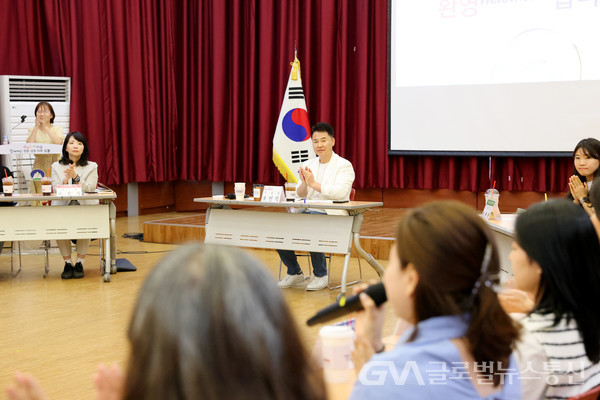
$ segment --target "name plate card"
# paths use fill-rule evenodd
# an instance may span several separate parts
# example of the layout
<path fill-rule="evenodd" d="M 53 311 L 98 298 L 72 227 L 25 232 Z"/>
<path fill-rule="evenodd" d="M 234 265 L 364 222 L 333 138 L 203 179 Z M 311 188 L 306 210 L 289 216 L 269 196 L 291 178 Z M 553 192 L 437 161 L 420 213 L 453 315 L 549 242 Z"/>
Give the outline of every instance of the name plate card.
<path fill-rule="evenodd" d="M 263 192 L 261 199 L 262 202 L 266 202 L 277 203 L 284 202 L 286 201 L 285 197 L 284 188 L 281 186 L 265 186 Z"/>
<path fill-rule="evenodd" d="M 80 185 L 57 185 L 56 190 L 56 195 L 61 196 L 82 196 L 82 186 Z"/>

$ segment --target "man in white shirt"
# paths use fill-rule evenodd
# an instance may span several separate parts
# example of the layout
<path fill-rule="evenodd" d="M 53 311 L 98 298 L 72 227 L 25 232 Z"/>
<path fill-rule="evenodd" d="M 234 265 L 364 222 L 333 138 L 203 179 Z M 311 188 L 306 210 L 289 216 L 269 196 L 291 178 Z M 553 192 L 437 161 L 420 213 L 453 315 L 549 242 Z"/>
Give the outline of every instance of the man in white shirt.
<path fill-rule="evenodd" d="M 306 161 L 299 170 L 301 182 L 296 191 L 298 197 L 313 200 L 348 200 L 351 192 L 355 174 L 351 163 L 333 152 L 333 147 L 335 143 L 333 127 L 327 123 L 319 122 L 311 128 L 311 136 L 317 158 Z M 304 282 L 304 276 L 298 263 L 294 251 L 288 250 L 277 250 L 283 263 L 287 268 L 287 275 L 277 284 L 281 288 L 287 288 Z M 308 284 L 306 290 L 320 290 L 326 287 L 328 283 L 327 269 L 324 253 L 318 253 L 310 252 L 311 262 L 313 266 L 314 279 Z M 310 213 L 337 215 L 348 215 L 344 210 L 318 210 L 308 209 Z"/>

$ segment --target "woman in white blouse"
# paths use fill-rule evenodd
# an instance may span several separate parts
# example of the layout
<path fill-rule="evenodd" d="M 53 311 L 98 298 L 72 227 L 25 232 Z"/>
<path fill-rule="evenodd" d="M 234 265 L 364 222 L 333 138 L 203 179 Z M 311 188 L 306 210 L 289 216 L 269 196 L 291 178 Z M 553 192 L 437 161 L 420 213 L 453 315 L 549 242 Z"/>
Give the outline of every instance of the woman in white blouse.
<path fill-rule="evenodd" d="M 82 185 L 82 192 L 90 192 L 95 190 L 98 182 L 97 163 L 88 160 L 89 151 L 86 138 L 81 132 L 71 132 L 66 137 L 63 144 L 62 155 L 60 160 L 52 164 L 52 174 L 53 186 L 56 191 L 56 185 L 77 184 Z M 71 242 L 68 240 L 57 240 L 58 245 L 62 256 L 65 261 L 64 271 L 61 275 L 61 279 L 83 278 L 84 274 L 83 267 L 84 260 L 90 243 L 90 239 L 78 239 L 76 244 L 77 256 L 77 261 L 73 267 L 71 252 Z M 53 201 L 53 205 L 65 205 L 65 201 Z M 88 202 L 97 203 L 97 200 L 89 200 L 87 201 L 79 201 L 80 204 L 87 204 Z"/>

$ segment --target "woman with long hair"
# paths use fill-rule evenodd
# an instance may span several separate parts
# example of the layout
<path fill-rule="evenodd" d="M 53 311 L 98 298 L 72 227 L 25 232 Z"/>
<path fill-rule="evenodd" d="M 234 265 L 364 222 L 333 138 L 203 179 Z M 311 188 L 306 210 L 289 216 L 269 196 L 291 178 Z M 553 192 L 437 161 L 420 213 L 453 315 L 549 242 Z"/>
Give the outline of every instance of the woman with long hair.
<path fill-rule="evenodd" d="M 600 285 L 600 243 L 593 225 L 586 213 L 579 207 L 564 198 L 535 204 L 517 218 L 515 227 L 516 237 L 510 257 L 514 276 L 514 288 L 500 294 L 500 299 L 509 311 L 522 311 L 520 321 L 525 329 L 516 353 L 523 372 L 523 389 L 529 399 L 565 399 L 585 392 L 600 384 L 600 322 L 598 292 Z"/>
<path fill-rule="evenodd" d="M 255 258 L 235 248 L 192 245 L 177 249 L 160 262 L 147 279 L 141 290 L 128 332 L 131 350 L 123 399 L 325 399 L 325 394 L 322 381 L 313 371 L 290 312 L 273 278 Z"/>
<path fill-rule="evenodd" d="M 592 205 L 588 195 L 594 180 L 600 173 L 600 141 L 593 138 L 587 138 L 580 141 L 575 147 L 573 154 L 573 173 L 569 180 L 569 192 L 568 196 L 575 204 L 581 204 L 590 217 L 593 213 Z"/>
<path fill-rule="evenodd" d="M 274 279 L 259 261 L 249 254 L 237 248 L 195 244 L 188 244 L 178 248 L 163 258 L 149 274 L 141 289 L 129 325 L 128 334 L 130 354 L 125 376 L 117 366 L 100 366 L 95 378 L 97 400 L 140 400 L 189 399 L 217 400 L 226 399 L 325 400 L 326 396 L 323 380 L 316 372 L 302 344 L 294 320 Z M 11 387 L 7 389 L 10 399 L 45 399 L 37 381 L 28 375 L 17 374 Z"/>
<path fill-rule="evenodd" d="M 396 242 L 390 252 L 390 258 L 383 280 L 388 300 L 396 316 L 414 325 L 400 339 L 393 350 L 384 353 L 381 338 L 382 312 L 367 295 L 361 295 L 361 301 L 365 310 L 357 315 L 356 323 L 357 339 L 357 353 L 365 353 L 371 358 L 362 368 L 351 398 L 404 399 L 470 398 L 519 399 L 521 395 L 517 364 L 511 354 L 514 345 L 519 336 L 519 330 L 508 314 L 501 308 L 494 288 L 498 281 L 499 267 L 498 251 L 489 228 L 476 211 L 465 204 L 453 201 L 431 203 L 413 210 L 400 222 L 396 232 Z M 358 359 L 370 358 L 359 354 Z"/>

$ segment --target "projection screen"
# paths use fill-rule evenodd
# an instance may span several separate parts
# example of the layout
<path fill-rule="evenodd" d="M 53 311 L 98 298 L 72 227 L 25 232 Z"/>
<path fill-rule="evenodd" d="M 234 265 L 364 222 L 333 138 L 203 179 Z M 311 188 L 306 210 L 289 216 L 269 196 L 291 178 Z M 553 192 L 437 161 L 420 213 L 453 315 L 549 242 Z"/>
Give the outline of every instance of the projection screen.
<path fill-rule="evenodd" d="M 391 0 L 390 5 L 390 108 L 390 154 L 456 155 L 561 156 L 570 154 L 578 140 L 587 137 L 600 137 L 600 0 Z"/>

